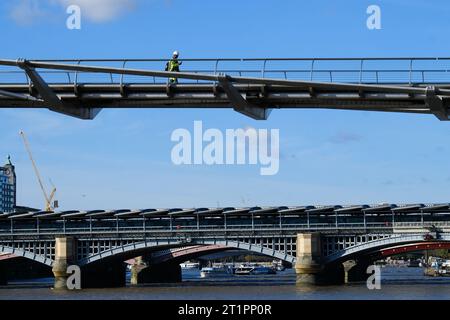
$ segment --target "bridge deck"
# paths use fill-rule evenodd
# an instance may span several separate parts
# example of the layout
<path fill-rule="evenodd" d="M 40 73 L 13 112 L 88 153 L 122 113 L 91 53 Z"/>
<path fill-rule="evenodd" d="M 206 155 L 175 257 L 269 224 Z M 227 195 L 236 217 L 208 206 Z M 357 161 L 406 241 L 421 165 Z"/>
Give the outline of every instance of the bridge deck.
<path fill-rule="evenodd" d="M 441 227 L 446 229 L 450 228 L 450 204 L 418 204 L 398 205 L 394 204 L 335 206 L 260 207 L 242 208 L 187 208 L 128 210 L 130 209 L 50 212 L 43 211 L 35 212 L 20 212 L 0 214 L 0 236 L 7 236 L 21 234 L 29 234 L 52 235 L 56 233 L 73 234 L 122 234 L 151 233 L 156 235 L 174 232 L 179 233 L 224 233 L 232 234 L 262 232 L 279 232 L 291 234 L 295 234 L 300 231 L 310 231 L 337 232 L 377 230 L 381 232 L 400 232 L 406 230 Z"/>
<path fill-rule="evenodd" d="M 273 59 L 184 59 L 181 73 L 163 72 L 166 60 L 159 59 L 99 60 L 42 60 L 26 61 L 0 60 L 0 107 L 46 108 L 85 119 L 93 119 L 100 108 L 232 108 L 256 119 L 265 119 L 269 116 L 266 110 L 276 108 L 325 108 L 353 110 L 432 113 L 442 120 L 448 120 L 448 98 L 450 94 L 450 58 L 407 58 Z M 178 84 L 168 85 L 168 77 L 178 77 Z"/>

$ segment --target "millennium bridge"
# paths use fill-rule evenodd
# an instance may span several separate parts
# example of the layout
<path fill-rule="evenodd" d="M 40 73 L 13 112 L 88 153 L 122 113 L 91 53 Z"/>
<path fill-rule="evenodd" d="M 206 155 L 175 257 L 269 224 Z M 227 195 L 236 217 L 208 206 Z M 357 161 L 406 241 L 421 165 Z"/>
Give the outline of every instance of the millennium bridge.
<path fill-rule="evenodd" d="M 47 108 L 53 111 L 83 119 L 94 119 L 102 108 L 230 108 L 254 119 L 265 120 L 272 109 L 293 108 L 315 108 L 431 114 L 442 120 L 449 120 L 450 82 L 450 57 L 404 57 L 400 58 L 286 58 L 230 59 L 182 59 L 182 72 L 163 72 L 167 59 L 115 59 L 37 60 L 0 60 L 0 108 Z M 168 78 L 178 78 L 177 83 L 169 83 Z"/>
<path fill-rule="evenodd" d="M 360 281 L 367 278 L 366 268 L 378 259 L 396 254 L 431 249 L 450 249 L 450 204 L 391 204 L 335 206 L 298 206 L 229 208 L 182 208 L 129 210 L 131 209 L 51 212 L 44 211 L 0 213 L 0 278 L 5 285 L 7 268 L 14 268 L 14 259 L 26 260 L 52 271 L 55 278 L 55 288 L 66 288 L 67 266 L 76 265 L 81 269 L 83 287 L 108 287 L 125 285 L 126 266 L 124 262 L 135 258 L 132 268 L 132 284 L 181 281 L 180 262 L 213 254 L 234 251 L 270 256 L 296 268 L 298 284 L 322 284 Z"/>

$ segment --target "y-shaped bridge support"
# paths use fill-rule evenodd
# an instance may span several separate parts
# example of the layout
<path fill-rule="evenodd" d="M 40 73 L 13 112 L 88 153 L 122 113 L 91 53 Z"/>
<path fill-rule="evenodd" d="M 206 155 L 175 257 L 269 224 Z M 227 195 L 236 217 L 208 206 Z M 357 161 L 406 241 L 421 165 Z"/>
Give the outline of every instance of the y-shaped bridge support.
<path fill-rule="evenodd" d="M 46 105 L 48 105 L 50 110 L 67 115 L 86 120 L 91 120 L 95 118 L 101 109 L 99 108 L 89 108 L 85 107 L 80 104 L 69 103 L 62 100 L 55 93 L 43 79 L 35 69 L 35 68 L 29 66 L 28 61 L 23 59 L 17 60 L 17 64 L 20 68 L 24 70 L 32 82 L 34 86 Z"/>
<path fill-rule="evenodd" d="M 234 110 L 245 115 L 250 117 L 256 120 L 267 120 L 270 114 L 271 110 L 262 106 L 256 105 L 249 103 L 246 99 L 242 97 L 241 93 L 233 86 L 229 79 L 229 76 L 219 76 L 219 82 L 221 86 L 227 95 Z"/>
<path fill-rule="evenodd" d="M 426 88 L 426 98 L 425 102 L 428 107 L 430 110 L 438 119 L 442 121 L 446 121 L 450 120 L 449 115 L 448 108 L 445 102 L 442 97 L 438 96 L 436 92 L 437 91 L 435 87 L 434 86 L 430 86 Z"/>

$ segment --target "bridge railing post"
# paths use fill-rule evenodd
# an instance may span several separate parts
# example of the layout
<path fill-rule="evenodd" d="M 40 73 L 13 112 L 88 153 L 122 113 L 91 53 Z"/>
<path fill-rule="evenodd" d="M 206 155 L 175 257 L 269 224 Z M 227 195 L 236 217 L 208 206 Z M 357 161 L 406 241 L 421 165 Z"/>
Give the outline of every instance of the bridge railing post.
<path fill-rule="evenodd" d="M 364 230 L 368 229 L 367 228 L 367 223 L 366 214 L 366 210 L 362 209 L 364 210 L 362 210 L 363 214 Z"/>
<path fill-rule="evenodd" d="M 22 72 L 25 74 L 27 85 L 28 83 L 28 91 L 31 96 L 33 92 L 33 90 L 32 82 L 25 70 Z"/>
<path fill-rule="evenodd" d="M 78 95 L 78 76 L 79 72 L 78 69 L 75 73 L 74 82 L 74 91 L 75 95 Z M 80 65 L 82 61 L 83 60 L 78 60 L 77 63 L 77 65 Z"/>
<path fill-rule="evenodd" d="M 307 228 L 310 229 L 310 215 L 308 210 L 306 211 L 307 215 Z"/>
<path fill-rule="evenodd" d="M 336 210 L 335 212 L 335 224 L 337 230 L 338 228 L 338 215 Z"/>
<path fill-rule="evenodd" d="M 411 59 L 410 61 L 409 76 L 409 83 L 411 86 L 412 82 L 412 73 L 413 61 L 415 60 Z"/>
<path fill-rule="evenodd" d="M 361 59 L 360 64 L 360 68 L 359 81 L 360 85 L 362 83 L 363 73 L 363 69 L 364 59 Z"/>
<path fill-rule="evenodd" d="M 393 210 L 391 210 L 392 214 L 392 228 L 396 227 L 395 226 L 395 211 Z"/>
<path fill-rule="evenodd" d="M 120 79 L 120 92 L 122 96 L 125 96 L 124 79 L 124 75 L 122 72 Z M 128 60 L 124 60 L 122 66 L 123 69 L 125 69 L 127 61 Z"/>
<path fill-rule="evenodd" d="M 265 78 L 265 74 L 266 70 L 267 59 L 264 59 L 262 73 L 262 78 Z"/>
<path fill-rule="evenodd" d="M 282 228 L 282 215 L 280 211 L 279 216 L 279 225 L 281 231 Z"/>
<path fill-rule="evenodd" d="M 313 81 L 314 70 L 315 60 L 314 58 L 311 63 L 310 79 L 310 81 Z"/>
<path fill-rule="evenodd" d="M 215 62 L 214 76 L 215 75 L 217 75 L 218 71 L 218 65 L 220 61 L 220 59 L 217 59 Z M 218 83 L 216 79 L 214 82 L 214 87 L 217 87 L 218 85 Z"/>

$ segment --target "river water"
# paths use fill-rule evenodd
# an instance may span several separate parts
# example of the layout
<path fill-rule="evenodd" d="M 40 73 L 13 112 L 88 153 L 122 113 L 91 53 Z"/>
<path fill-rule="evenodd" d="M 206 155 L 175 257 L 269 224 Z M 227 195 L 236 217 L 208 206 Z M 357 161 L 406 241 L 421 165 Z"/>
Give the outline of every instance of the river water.
<path fill-rule="evenodd" d="M 59 292 L 51 289 L 53 279 L 39 279 L 28 281 L 13 281 L 6 286 L 0 287 L 0 300 L 32 300 L 36 299 L 45 300 L 101 300 L 105 299 L 156 300 L 160 299 L 167 300 L 281 300 L 298 300 L 361 299 L 365 300 L 392 299 L 450 299 L 450 277 L 439 277 L 435 278 L 424 276 L 421 268 L 393 267 L 383 267 L 381 274 L 381 290 L 369 290 L 365 283 L 336 286 L 304 287 L 295 284 L 295 275 L 294 270 L 288 269 L 275 275 L 241 276 L 231 275 L 227 278 L 209 279 L 201 279 L 198 270 L 183 270 L 183 282 L 178 284 L 156 284 L 134 287 L 130 286 L 114 289 L 88 289 L 77 291 L 69 291 Z"/>

